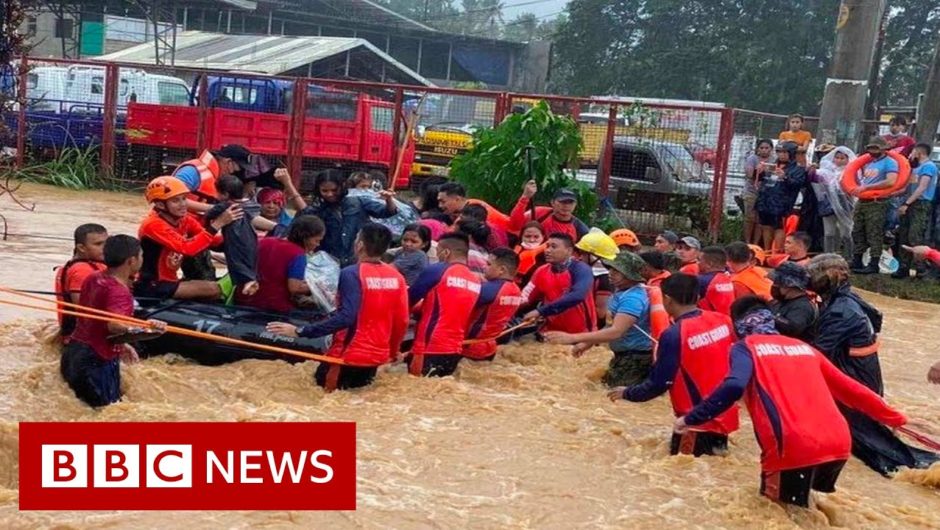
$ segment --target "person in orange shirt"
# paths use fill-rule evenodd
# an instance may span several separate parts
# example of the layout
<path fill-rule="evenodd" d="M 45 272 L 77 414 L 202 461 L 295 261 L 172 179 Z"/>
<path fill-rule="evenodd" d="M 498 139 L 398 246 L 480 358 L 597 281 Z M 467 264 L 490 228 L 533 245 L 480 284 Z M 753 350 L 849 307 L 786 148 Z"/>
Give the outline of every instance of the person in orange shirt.
<path fill-rule="evenodd" d="M 82 224 L 74 232 L 74 246 L 72 258 L 62 266 L 56 268 L 54 291 L 58 300 L 63 302 L 78 303 L 82 284 L 91 274 L 107 269 L 104 260 L 104 246 L 108 236 L 106 227 L 96 224 Z M 60 326 L 60 336 L 65 343 L 75 327 L 76 317 L 60 314 L 58 318 Z"/>
<path fill-rule="evenodd" d="M 806 153 L 812 140 L 812 134 L 808 131 L 803 130 L 804 119 L 803 114 L 795 113 L 788 116 L 788 130 L 780 132 L 778 139 L 782 142 L 792 142 L 797 144 L 798 148 L 798 154 L 797 161 L 801 166 L 806 166 Z"/>
<path fill-rule="evenodd" d="M 699 274 L 699 267 L 698 263 L 702 247 L 700 241 L 696 238 L 692 236 L 687 236 L 680 239 L 676 244 L 676 251 L 681 264 L 679 272 L 695 276 Z"/>
<path fill-rule="evenodd" d="M 734 287 L 735 299 L 755 295 L 766 301 L 772 300 L 771 289 L 773 282 L 755 268 L 752 262 L 753 253 L 746 243 L 740 242 L 735 242 L 727 246 L 728 267 Z"/>
<path fill-rule="evenodd" d="M 647 285 L 657 287 L 661 286 L 662 282 L 671 275 L 670 271 L 666 270 L 665 258 L 662 252 L 656 251 L 648 251 L 637 254 L 644 261 L 645 265 L 640 274 L 645 278 Z"/>

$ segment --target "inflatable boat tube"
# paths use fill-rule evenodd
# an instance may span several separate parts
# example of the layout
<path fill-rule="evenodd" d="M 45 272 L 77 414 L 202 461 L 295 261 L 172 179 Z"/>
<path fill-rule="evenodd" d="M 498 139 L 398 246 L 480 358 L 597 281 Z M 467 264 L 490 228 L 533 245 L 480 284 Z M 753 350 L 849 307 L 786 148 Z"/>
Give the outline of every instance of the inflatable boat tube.
<path fill-rule="evenodd" d="M 875 190 L 867 190 L 859 195 L 860 199 L 868 200 L 886 198 L 899 191 L 907 186 L 911 170 L 909 161 L 899 153 L 892 151 L 885 153 L 897 162 L 899 168 L 898 177 L 894 185 L 890 188 Z M 863 154 L 848 164 L 843 172 L 841 183 L 841 187 L 847 194 L 851 194 L 852 190 L 858 187 L 859 183 L 857 177 L 859 171 L 873 159 L 869 154 Z"/>
<path fill-rule="evenodd" d="M 301 351 L 307 353 L 322 354 L 328 349 L 328 338 L 311 339 L 277 336 L 266 331 L 266 325 L 273 321 L 287 322 L 300 326 L 322 318 L 321 314 L 296 312 L 289 315 L 267 312 L 253 308 L 234 306 L 227 306 L 188 301 L 169 300 L 140 308 L 135 314 L 136 318 L 161 320 L 172 326 L 250 342 Z M 283 360 L 290 362 L 299 362 L 303 359 L 221 343 L 205 339 L 167 333 L 157 338 L 137 343 L 138 352 L 143 357 L 174 353 L 186 357 L 204 365 L 221 365 L 246 359 Z"/>

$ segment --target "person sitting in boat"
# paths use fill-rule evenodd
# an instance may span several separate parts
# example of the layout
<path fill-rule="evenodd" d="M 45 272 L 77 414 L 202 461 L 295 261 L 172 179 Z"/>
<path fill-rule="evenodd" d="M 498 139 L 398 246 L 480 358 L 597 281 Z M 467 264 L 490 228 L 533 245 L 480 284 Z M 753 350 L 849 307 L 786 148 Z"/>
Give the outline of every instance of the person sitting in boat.
<path fill-rule="evenodd" d="M 278 225 L 285 226 L 289 226 L 294 217 L 286 210 L 286 199 L 283 191 L 275 188 L 263 188 L 258 192 L 257 199 L 261 206 L 260 216 Z"/>
<path fill-rule="evenodd" d="M 336 258 L 344 266 L 354 262 L 354 243 L 361 226 L 370 221 L 370 217 L 375 218 L 390 218 L 398 212 L 394 192 L 386 190 L 378 193 L 384 203 L 362 196 L 349 196 L 346 189 L 346 180 L 340 170 L 328 169 L 320 172 L 316 175 L 313 194 L 314 202 L 310 205 L 303 204 L 299 212 L 302 215 L 315 215 L 323 220 L 326 226 L 326 232 L 320 248 Z"/>
<path fill-rule="evenodd" d="M 220 286 L 216 281 L 202 280 L 192 280 L 180 281 L 178 276 L 183 258 L 195 256 L 221 243 L 220 229 L 243 217 L 243 212 L 237 204 L 228 208 L 204 228 L 198 220 L 187 213 L 186 198 L 189 190 L 180 180 L 170 177 L 158 177 L 148 184 L 145 194 L 153 209 L 138 229 L 144 260 L 134 287 L 134 294 L 139 297 L 162 299 L 172 298 L 185 299 L 219 300 L 222 293 Z"/>
<path fill-rule="evenodd" d="M 267 237 L 260 240 L 258 244 L 257 278 L 259 283 L 258 292 L 244 300 L 245 305 L 274 312 L 287 313 L 296 308 L 295 301 L 297 297 L 311 294 L 310 288 L 305 279 L 306 265 L 306 255 L 317 250 L 325 234 L 325 226 L 322 220 L 312 215 L 299 215 L 290 224 L 286 239 Z"/>
<path fill-rule="evenodd" d="M 378 366 L 388 363 L 396 357 L 408 326 L 409 311 L 407 286 L 404 278 L 393 266 L 383 263 L 381 259 L 388 249 L 392 239 L 390 229 L 375 223 L 363 224 L 355 243 L 356 263 L 341 269 L 338 288 L 339 298 L 337 310 L 327 319 L 316 323 L 299 327 L 280 322 L 268 324 L 268 331 L 284 336 L 313 338 L 333 334 L 332 346 L 326 355 L 342 359 L 347 365 L 321 363 L 315 374 L 316 383 L 327 390 L 356 388 L 366 386 L 374 380 Z"/>
<path fill-rule="evenodd" d="M 800 340 L 780 335 L 775 328 L 773 315 L 766 302 L 755 296 L 747 296 L 736 301 L 732 307 L 732 316 L 739 341 L 731 347 L 729 373 L 717 388 L 698 402 L 690 412 L 675 421 L 674 432 L 684 433 L 718 417 L 743 397 L 752 421 L 761 452 L 761 493 L 776 502 L 808 507 L 811 490 L 833 493 L 839 475 L 852 449 L 853 441 L 840 410 L 852 410 L 865 417 L 892 427 L 901 427 L 908 421 L 904 415 L 886 404 L 879 395 L 844 374 L 818 351 Z"/>
<path fill-rule="evenodd" d="M 204 226 L 209 227 L 214 220 L 234 205 L 238 205 L 244 214 L 241 219 L 236 220 L 223 227 L 221 231 L 223 236 L 222 245 L 229 277 L 228 288 L 223 288 L 226 303 L 231 303 L 235 299 L 241 301 L 257 292 L 259 286 L 256 270 L 258 239 L 251 222 L 253 216 L 243 208 L 246 202 L 244 182 L 232 175 L 217 179 L 216 186 L 218 194 L 218 201 L 203 217 Z"/>
<path fill-rule="evenodd" d="M 611 401 L 625 400 L 633 402 L 646 402 L 668 392 L 676 417 L 689 413 L 699 400 L 715 390 L 728 372 L 730 349 L 734 342 L 733 323 L 728 315 L 699 309 L 700 291 L 699 282 L 695 276 L 679 273 L 665 279 L 661 285 L 664 307 L 674 321 L 660 336 L 656 358 L 649 376 L 639 384 L 615 387 L 607 393 Z M 695 456 L 721 454 L 727 450 L 728 435 L 739 428 L 738 409 L 736 404 L 695 431 L 682 434 L 673 433 L 670 445 L 670 454 L 691 454 Z"/>
<path fill-rule="evenodd" d="M 438 243 L 437 253 L 439 262 L 424 269 L 416 282 L 409 288 L 409 305 L 416 309 L 420 303 L 420 315 L 415 333 L 414 343 L 408 363 L 410 373 L 414 375 L 441 377 L 453 374 L 462 358 L 461 353 L 473 310 L 481 293 L 481 285 L 478 275 L 471 271 L 467 263 L 470 249 L 469 239 L 465 234 L 455 232 L 443 235 Z"/>
<path fill-rule="evenodd" d="M 849 275 L 850 266 L 842 256 L 835 254 L 821 254 L 812 259 L 807 268 L 810 279 L 810 289 L 823 299 L 816 325 L 815 347 L 820 351 L 840 370 L 878 395 L 883 395 L 884 385 L 878 352 L 880 344 L 878 335 L 881 331 L 883 314 L 852 291 Z M 901 467 L 926 468 L 940 459 L 939 455 L 908 445 L 894 435 L 891 431 L 869 417 L 854 410 L 843 408 L 842 412 L 849 425 L 852 441 L 852 454 L 874 470 L 886 476 L 895 472 Z"/>
<path fill-rule="evenodd" d="M 113 320 L 105 322 L 97 319 L 78 317 L 74 331 L 60 358 L 60 370 L 63 377 L 79 399 L 94 407 L 101 407 L 120 400 L 120 361 L 133 362 L 137 360 L 137 353 L 130 344 L 113 344 L 108 337 L 128 333 L 132 327 L 128 324 Z M 134 300 L 130 290 L 131 278 L 140 270 L 143 260 L 140 242 L 131 236 L 116 235 L 108 238 L 104 245 L 103 256 L 107 269 L 92 274 L 83 283 L 78 302 L 81 306 L 129 317 L 133 316 Z M 158 330 L 165 329 L 165 323 L 151 319 L 151 327 Z"/>
<path fill-rule="evenodd" d="M 500 334 L 516 313 L 522 302 L 521 290 L 514 281 L 519 263 L 519 258 L 513 250 L 505 247 L 495 249 L 487 257 L 488 264 L 484 271 L 484 281 L 479 298 L 471 316 L 471 323 L 467 337 L 470 343 L 463 346 L 463 356 L 476 361 L 492 361 L 495 357 L 497 347 L 496 336 Z"/>
<path fill-rule="evenodd" d="M 63 302 L 78 303 L 81 287 L 84 282 L 90 275 L 105 269 L 103 248 L 108 237 L 106 228 L 98 224 L 82 224 L 74 230 L 74 246 L 72 258 L 63 265 L 56 268 L 54 291 L 58 300 Z M 58 317 L 60 328 L 60 337 L 65 343 L 75 327 L 75 317 L 62 314 L 60 310 Z"/>

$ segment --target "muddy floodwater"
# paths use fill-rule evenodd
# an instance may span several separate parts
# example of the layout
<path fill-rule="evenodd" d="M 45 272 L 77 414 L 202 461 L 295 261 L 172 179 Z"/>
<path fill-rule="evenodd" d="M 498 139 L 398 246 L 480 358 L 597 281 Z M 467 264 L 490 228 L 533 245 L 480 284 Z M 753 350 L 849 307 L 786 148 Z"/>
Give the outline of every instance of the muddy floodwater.
<path fill-rule="evenodd" d="M 291 364 L 272 361 L 247 361 L 221 367 L 202 367 L 170 355 L 123 367 L 124 401 L 96 412 L 76 399 L 58 374 L 58 352 L 45 341 L 56 329 L 48 314 L 0 307 L 0 528 L 323 528 L 807 528 L 940 528 L 940 468 L 885 479 L 853 459 L 845 468 L 836 493 L 818 496 L 816 509 L 784 509 L 758 496 L 758 449 L 745 413 L 728 457 L 671 457 L 667 455 L 672 412 L 666 397 L 646 404 L 609 403 L 599 379 L 610 352 L 599 347 L 580 360 L 571 358 L 564 348 L 525 343 L 504 347 L 494 364 L 463 363 L 455 377 L 418 380 L 396 366 L 382 372 L 372 388 L 326 395 L 311 382 L 315 363 Z M 18 421 L 324 421 L 356 421 L 358 437 L 358 510 L 344 512 L 18 512 Z M 940 438 L 940 387 L 926 383 L 927 368 L 940 357 L 936 337 L 940 329 L 938 306 L 865 295 L 886 314 L 881 356 L 888 398 L 931 435 Z M 0 197 L 0 211 L 8 220 L 10 233 L 68 238 L 77 224 L 99 221 L 113 233 L 133 233 L 147 206 L 140 197 L 123 194 L 77 192 L 30 185 L 19 192 L 20 198 L 36 204 L 34 212 L 21 211 L 7 196 Z M 69 258 L 71 242 L 13 236 L 0 243 L 0 284 L 23 289 L 51 289 L 53 267 Z"/>

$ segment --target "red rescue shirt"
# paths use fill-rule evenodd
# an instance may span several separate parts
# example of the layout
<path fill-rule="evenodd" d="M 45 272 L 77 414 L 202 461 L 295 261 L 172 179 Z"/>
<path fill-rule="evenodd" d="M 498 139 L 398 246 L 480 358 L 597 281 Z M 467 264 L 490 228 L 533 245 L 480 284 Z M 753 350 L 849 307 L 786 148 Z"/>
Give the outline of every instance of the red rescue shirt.
<path fill-rule="evenodd" d="M 463 356 L 474 359 L 484 359 L 496 353 L 497 345 L 495 337 L 501 333 L 515 314 L 522 303 L 522 298 L 520 289 L 514 282 L 500 279 L 485 282 L 482 287 L 480 297 L 471 316 L 471 325 L 467 336 L 468 340 L 493 339 L 466 345 L 463 349 Z"/>
<path fill-rule="evenodd" d="M 465 264 L 459 263 L 450 264 L 438 263 L 426 268 L 409 290 L 409 304 L 413 307 L 423 300 L 412 351 L 415 355 L 429 354 L 434 355 L 459 355 L 463 349 L 463 341 L 467 334 L 471 315 L 481 292 L 481 284 L 478 275 L 474 274 Z"/>
<path fill-rule="evenodd" d="M 143 252 L 143 263 L 139 276 L 139 281 L 161 281 L 174 282 L 178 281 L 178 272 L 184 257 L 192 257 L 222 242 L 221 234 L 211 235 L 197 219 L 188 215 L 182 218 L 177 225 L 171 224 L 154 210 L 142 223 L 138 230 Z"/>

